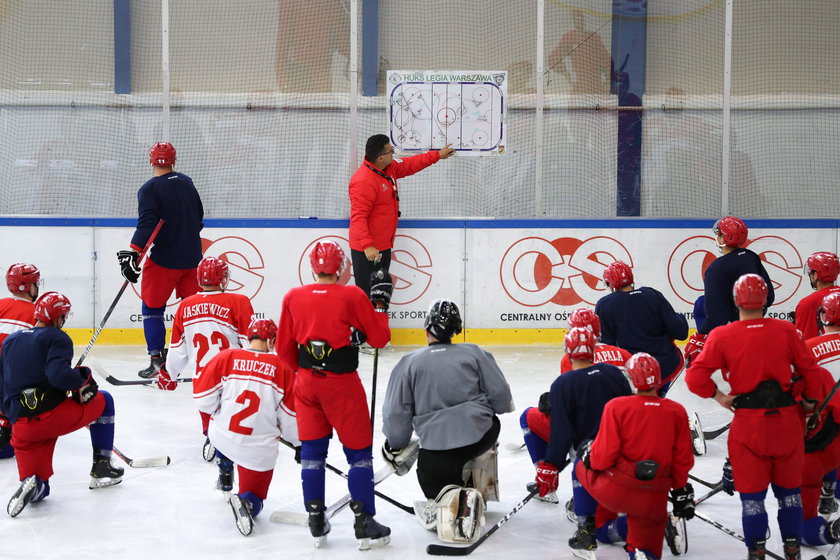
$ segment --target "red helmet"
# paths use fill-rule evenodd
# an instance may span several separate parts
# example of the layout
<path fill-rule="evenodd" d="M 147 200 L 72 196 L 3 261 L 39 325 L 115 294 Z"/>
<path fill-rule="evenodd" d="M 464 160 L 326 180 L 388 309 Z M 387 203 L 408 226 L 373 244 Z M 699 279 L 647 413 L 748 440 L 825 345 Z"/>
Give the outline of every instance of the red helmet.
<path fill-rule="evenodd" d="M 36 300 L 34 313 L 35 319 L 49 325 L 55 325 L 60 318 L 66 319 L 71 310 L 71 303 L 67 297 L 57 292 L 46 292 Z"/>
<path fill-rule="evenodd" d="M 733 287 L 733 296 L 735 305 L 739 308 L 746 309 L 762 309 L 766 302 L 768 292 L 768 288 L 764 279 L 760 276 L 756 274 L 744 274 L 735 283 Z"/>
<path fill-rule="evenodd" d="M 40 281 L 40 272 L 37 267 L 31 264 L 17 263 L 10 266 L 6 274 L 6 281 L 9 291 L 14 294 L 27 293 L 32 285 L 38 285 Z"/>
<path fill-rule="evenodd" d="M 150 164 L 156 166 L 163 166 L 170 167 L 174 165 L 176 160 L 176 151 L 172 144 L 165 142 L 158 142 L 151 147 L 149 151 L 150 159 Z"/>
<path fill-rule="evenodd" d="M 816 273 L 818 280 L 822 282 L 834 282 L 840 273 L 840 260 L 838 260 L 838 256 L 830 252 L 815 252 L 809 256 L 804 267 L 804 272 L 807 277 L 812 272 Z"/>
<path fill-rule="evenodd" d="M 213 257 L 205 257 L 199 264 L 197 268 L 197 280 L 199 285 L 203 288 L 209 286 L 217 286 L 226 287 L 230 276 L 228 264 L 223 260 Z"/>
<path fill-rule="evenodd" d="M 266 340 L 268 340 L 276 338 L 277 327 L 274 321 L 270 319 L 253 319 L 248 328 L 248 339 L 251 340 L 255 338 Z"/>
<path fill-rule="evenodd" d="M 721 246 L 736 248 L 740 247 L 747 241 L 748 229 L 746 225 L 741 219 L 732 216 L 728 216 L 718 220 L 713 227 L 713 232 L 716 236 L 721 235 L 723 238 L 723 243 Z"/>
<path fill-rule="evenodd" d="M 344 253 L 340 246 L 334 241 L 325 240 L 317 242 L 310 254 L 310 260 L 313 272 L 317 274 L 331 274 L 340 275 L 344 267 L 346 258 Z"/>
<path fill-rule="evenodd" d="M 626 363 L 625 367 L 632 383 L 638 391 L 647 391 L 658 388 L 661 382 L 661 377 L 660 366 L 657 360 L 649 354 L 644 352 L 634 354 Z"/>
<path fill-rule="evenodd" d="M 614 261 L 607 266 L 604 270 L 603 279 L 606 284 L 613 289 L 619 289 L 628 285 L 633 284 L 634 280 L 631 267 L 627 264 L 621 261 Z"/>
<path fill-rule="evenodd" d="M 589 328 L 595 334 L 596 338 L 600 336 L 600 319 L 591 308 L 581 307 L 573 310 L 569 318 L 569 324 L 570 328 L 578 327 Z"/>
<path fill-rule="evenodd" d="M 820 321 L 825 325 L 840 325 L 840 292 L 832 292 L 823 298 L 820 307 L 819 313 Z"/>
<path fill-rule="evenodd" d="M 574 327 L 569 330 L 565 337 L 564 342 L 566 352 L 571 359 L 592 359 L 597 342 L 597 338 L 593 332 L 588 328 L 580 327 Z"/>

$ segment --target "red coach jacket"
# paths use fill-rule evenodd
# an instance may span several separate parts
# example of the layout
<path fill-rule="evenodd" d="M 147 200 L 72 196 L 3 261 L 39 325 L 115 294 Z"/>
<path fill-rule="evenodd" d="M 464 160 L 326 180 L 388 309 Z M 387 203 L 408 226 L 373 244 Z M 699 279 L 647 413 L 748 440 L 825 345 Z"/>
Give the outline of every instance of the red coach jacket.
<path fill-rule="evenodd" d="M 352 177 L 349 184 L 350 210 L 349 245 L 352 250 L 363 251 L 366 247 L 373 246 L 381 252 L 393 248 L 399 213 L 399 204 L 397 179 L 412 175 L 439 161 L 440 157 L 437 149 L 426 153 L 393 160 L 385 170 L 380 170 L 365 160 Z"/>

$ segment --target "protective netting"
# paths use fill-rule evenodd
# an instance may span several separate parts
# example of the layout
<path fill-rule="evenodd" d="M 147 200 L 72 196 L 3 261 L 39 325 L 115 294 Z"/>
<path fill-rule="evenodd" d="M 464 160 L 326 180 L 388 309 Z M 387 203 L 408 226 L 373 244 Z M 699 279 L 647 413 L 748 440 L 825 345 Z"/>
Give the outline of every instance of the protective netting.
<path fill-rule="evenodd" d="M 194 177 L 210 217 L 347 217 L 349 210 L 346 187 L 369 135 L 388 132 L 385 72 L 389 70 L 443 70 L 508 71 L 505 154 L 451 159 L 401 181 L 403 217 L 607 217 L 619 214 L 627 196 L 635 200 L 641 216 L 716 217 L 725 209 L 743 217 L 835 216 L 840 193 L 835 184 L 840 173 L 840 77 L 831 64 L 840 47 L 836 1 L 735 0 L 732 22 L 731 113 L 724 119 L 725 0 L 464 1 L 380 2 L 375 36 L 359 0 L 255 0 L 232 3 L 181 0 L 169 2 L 169 139 L 179 151 L 176 169 Z M 136 212 L 136 190 L 150 175 L 146 151 L 153 142 L 164 139 L 161 2 L 10 0 L 0 4 L 0 214 L 131 216 Z M 377 48 L 377 95 L 363 95 L 364 43 Z M 130 94 L 116 94 L 115 52 L 130 50 Z M 113 16 L 117 4 L 131 6 L 128 20 Z M 351 52 L 358 56 L 358 74 L 351 72 Z M 357 80 L 359 95 L 351 98 L 351 79 Z"/>

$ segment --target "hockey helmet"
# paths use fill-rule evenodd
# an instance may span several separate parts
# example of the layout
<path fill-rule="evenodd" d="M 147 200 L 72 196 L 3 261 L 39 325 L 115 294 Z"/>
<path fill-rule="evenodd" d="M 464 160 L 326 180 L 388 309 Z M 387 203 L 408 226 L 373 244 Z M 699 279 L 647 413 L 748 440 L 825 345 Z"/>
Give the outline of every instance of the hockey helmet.
<path fill-rule="evenodd" d="M 453 301 L 444 299 L 433 301 L 426 316 L 424 324 L 424 329 L 437 339 L 442 341 L 446 340 L 450 340 L 453 336 L 462 332 L 462 321 L 458 307 Z"/>
<path fill-rule="evenodd" d="M 828 252 L 815 252 L 809 256 L 804 267 L 804 272 L 805 276 L 810 276 L 811 272 L 816 273 L 818 281 L 825 282 L 834 282 L 840 273 L 840 261 L 835 253 Z"/>
<path fill-rule="evenodd" d="M 328 240 L 324 240 L 316 243 L 310 254 L 310 260 L 313 272 L 316 274 L 332 274 L 340 276 L 345 265 L 346 257 L 344 252 L 336 242 Z"/>
<path fill-rule="evenodd" d="M 17 263 L 10 266 L 6 274 L 6 281 L 9 291 L 15 294 L 28 293 L 32 285 L 40 286 L 40 272 L 38 268 L 31 264 L 21 263 Z"/>
<path fill-rule="evenodd" d="M 248 328 L 248 339 L 251 340 L 255 338 L 266 340 L 268 340 L 276 338 L 277 331 L 277 327 L 274 321 L 270 319 L 253 319 Z"/>
<path fill-rule="evenodd" d="M 768 292 L 768 288 L 764 279 L 760 276 L 756 274 L 744 274 L 735 283 L 733 287 L 733 296 L 735 305 L 739 308 L 744 309 L 762 309 L 766 302 Z"/>
<path fill-rule="evenodd" d="M 832 292 L 823 298 L 820 306 L 819 313 L 820 322 L 824 325 L 840 325 L 840 292 Z"/>
<path fill-rule="evenodd" d="M 572 311 L 572 312 L 569 318 L 569 328 L 579 327 L 588 328 L 595 334 L 596 338 L 600 336 L 600 319 L 591 308 L 581 307 Z"/>
<path fill-rule="evenodd" d="M 198 283 L 202 288 L 210 286 L 220 286 L 223 290 L 227 286 L 230 276 L 228 264 L 223 260 L 213 257 L 205 257 L 199 264 L 197 268 L 197 279 Z"/>
<path fill-rule="evenodd" d="M 722 244 L 719 243 L 719 247 L 724 247 L 739 248 L 747 241 L 748 229 L 745 223 L 739 218 L 732 216 L 728 216 L 720 219 L 713 225 L 713 232 L 716 236 L 722 236 Z"/>
<path fill-rule="evenodd" d="M 571 359 L 590 360 L 593 358 L 597 339 L 595 335 L 589 328 L 581 327 L 574 327 L 569 330 L 564 339 L 564 344 L 566 352 Z"/>
<path fill-rule="evenodd" d="M 614 261 L 607 266 L 604 270 L 603 277 L 604 282 L 611 288 L 615 290 L 634 283 L 633 273 L 630 266 L 622 261 Z"/>
<path fill-rule="evenodd" d="M 36 300 L 34 313 L 35 319 L 51 326 L 56 326 L 60 318 L 66 321 L 71 311 L 71 303 L 67 297 L 57 292 L 46 292 Z"/>
<path fill-rule="evenodd" d="M 649 354 L 644 352 L 640 352 L 635 354 L 626 362 L 625 367 L 632 383 L 638 391 L 647 391 L 658 388 L 661 382 L 661 375 L 660 366 L 657 360 Z"/>
<path fill-rule="evenodd" d="M 167 142 L 158 142 L 151 147 L 149 151 L 151 165 L 156 166 L 170 167 L 174 165 L 176 160 L 176 151 L 173 145 Z"/>

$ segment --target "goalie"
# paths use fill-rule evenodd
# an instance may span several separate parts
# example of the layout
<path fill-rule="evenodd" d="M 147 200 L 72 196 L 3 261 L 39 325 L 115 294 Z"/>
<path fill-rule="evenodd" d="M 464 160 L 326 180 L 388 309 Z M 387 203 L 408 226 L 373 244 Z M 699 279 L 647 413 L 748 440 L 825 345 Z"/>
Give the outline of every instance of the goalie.
<path fill-rule="evenodd" d="M 496 451 L 500 425 L 497 415 L 514 410 L 510 388 L 492 355 L 474 344 L 452 344 L 452 337 L 462 331 L 462 321 L 457 305 L 449 300 L 436 300 L 431 306 L 424 325 L 428 346 L 405 355 L 392 370 L 383 407 L 383 428 L 386 438 L 382 453 L 394 466 L 398 474 L 405 474 L 410 466 L 403 465 L 401 450 L 409 444 L 413 431 L 418 433 L 420 445 L 416 477 L 427 500 L 415 503 L 415 512 L 423 528 L 437 531 L 439 538 L 445 542 L 472 543 L 480 536 L 485 500 L 498 500 Z"/>

